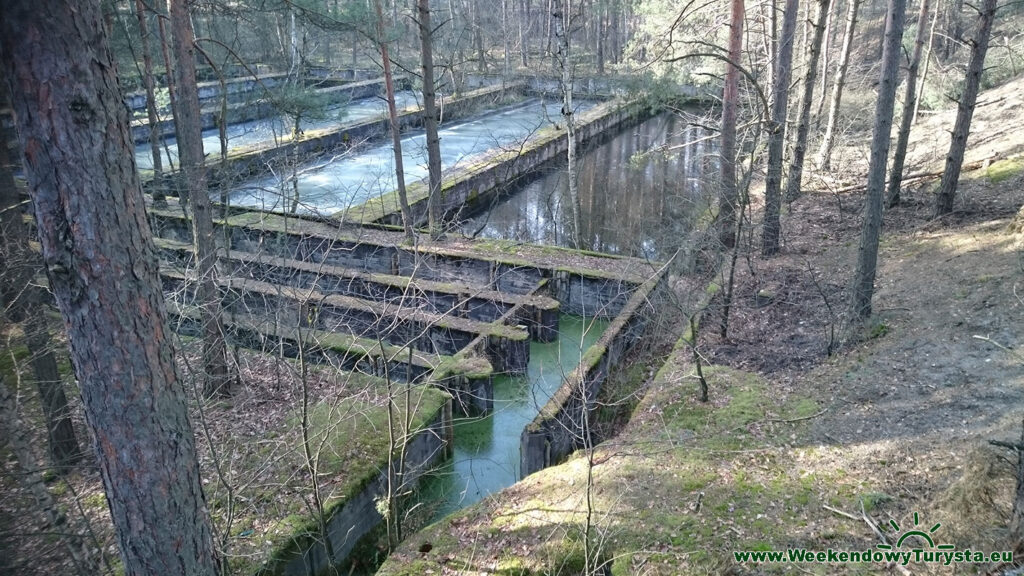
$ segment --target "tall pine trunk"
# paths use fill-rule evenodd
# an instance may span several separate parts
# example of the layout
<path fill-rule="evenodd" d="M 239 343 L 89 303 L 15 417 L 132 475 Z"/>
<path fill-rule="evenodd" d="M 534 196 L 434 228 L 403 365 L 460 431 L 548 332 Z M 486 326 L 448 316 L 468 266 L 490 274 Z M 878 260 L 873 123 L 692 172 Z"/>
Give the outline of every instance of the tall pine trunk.
<path fill-rule="evenodd" d="M 407 240 L 411 243 L 414 239 L 412 218 L 405 185 L 400 126 L 396 108 L 393 78 L 387 42 L 384 36 L 385 25 L 381 3 L 381 0 L 373 0 L 377 19 L 377 40 L 381 56 L 384 76 L 390 128 L 392 136 L 396 181 L 400 204 L 403 226 Z"/>
<path fill-rule="evenodd" d="M 432 52 L 432 31 L 429 0 L 417 0 L 418 23 L 421 48 L 421 67 L 423 102 L 423 113 L 428 159 L 428 177 L 429 195 L 427 200 L 429 233 L 432 239 L 440 239 L 443 235 L 443 224 L 441 180 L 442 176 L 439 138 L 438 133 L 438 115 L 435 100 L 434 67 Z"/>
<path fill-rule="evenodd" d="M 874 280 L 876 273 L 879 240 L 882 222 L 882 205 L 896 90 L 899 78 L 899 59 L 905 14 L 906 0 L 889 0 L 881 73 L 877 99 L 869 163 L 865 214 L 858 254 L 858 260 L 854 280 L 852 300 L 852 319 L 857 320 L 871 316 Z"/>
<path fill-rule="evenodd" d="M 792 70 L 792 56 L 799 5 L 797 0 L 787 0 L 780 37 L 775 52 L 777 58 L 773 79 L 772 117 L 769 122 L 767 179 L 765 185 L 765 204 L 761 251 L 763 255 L 769 256 L 779 252 L 780 236 L 781 185 L 785 139 L 785 129 L 788 105 L 788 93 Z"/>
<path fill-rule="evenodd" d="M 98 4 L 48 0 L 6 0 L 0 18 L 0 62 L 10 87 L 17 127 L 22 139 L 26 172 L 48 279 L 65 322 L 74 364 L 126 576 L 161 574 L 217 575 L 217 561 L 184 390 L 177 375 L 154 247 L 134 158 L 127 111 L 119 92 L 115 66 Z"/>
<path fill-rule="evenodd" d="M 47 432 L 50 461 L 58 472 L 63 472 L 80 461 L 83 455 L 71 418 L 63 383 L 60 377 L 46 319 L 46 308 L 41 289 L 35 287 L 35 276 L 42 272 L 38 256 L 30 247 L 30 232 L 22 218 L 22 212 L 19 208 L 20 198 L 14 179 L 14 160 L 8 145 L 14 134 L 0 127 L 0 268 L 4 273 L 2 279 L 4 288 L 0 289 L 0 306 L 12 322 L 23 321 L 23 330 L 30 355 L 34 382 L 38 392 Z M 0 103 L 9 103 L 6 87 L 0 87 Z"/>
<path fill-rule="evenodd" d="M 790 202 L 798 197 L 801 191 L 803 170 L 806 153 L 808 134 L 810 127 L 810 118 L 819 60 L 828 12 L 828 0 L 816 0 L 816 16 L 808 47 L 809 53 L 804 80 L 795 141 L 786 186 L 785 198 Z"/>
<path fill-rule="evenodd" d="M 861 0 L 849 0 L 843 43 L 831 95 L 826 129 L 818 152 L 817 163 L 820 168 L 828 170 L 831 165 L 831 158 L 836 136 L 836 132 L 842 96 L 845 85 L 847 72 L 851 56 L 855 29 Z"/>
<path fill-rule="evenodd" d="M 198 89 L 196 80 L 194 35 L 186 0 L 168 0 L 177 101 L 175 112 L 179 114 L 177 140 L 179 159 L 186 183 L 191 213 L 193 240 L 195 249 L 197 293 L 203 327 L 203 390 L 207 397 L 224 396 L 230 393 L 227 356 L 221 310 L 221 298 L 216 276 L 217 252 L 215 235 L 212 220 L 212 207 L 209 199 L 201 129 Z"/>
<path fill-rule="evenodd" d="M 967 70 L 964 91 L 958 103 L 958 111 L 949 152 L 947 156 L 936 202 L 936 215 L 942 215 L 952 212 L 957 187 L 964 157 L 973 114 L 978 94 L 997 4 L 996 0 L 984 0 L 981 9 L 981 15 L 977 33 L 972 41 L 971 57 Z"/>
<path fill-rule="evenodd" d="M 562 105 L 561 114 L 566 125 L 567 151 L 567 173 L 569 201 L 571 205 L 573 238 L 573 245 L 577 248 L 583 249 L 582 219 L 578 181 L 577 139 L 574 112 L 574 72 L 570 54 L 571 43 L 570 39 L 572 20 L 571 11 L 571 0 L 563 0 L 552 17 L 555 23 L 555 36 L 559 43 L 556 58 L 560 74 L 560 89 L 562 93 Z"/>
<path fill-rule="evenodd" d="M 900 189 L 911 127 L 916 106 L 916 84 L 925 37 L 926 22 L 929 8 L 929 0 L 922 0 L 918 17 L 914 48 L 908 70 L 905 89 L 905 98 L 903 103 L 901 120 L 887 186 L 886 205 L 891 208 L 899 204 L 900 200 Z"/>
<path fill-rule="evenodd" d="M 146 11 L 142 0 L 135 0 L 136 15 L 138 20 L 143 64 L 143 80 L 146 96 L 147 119 L 150 127 L 149 139 L 153 161 L 153 169 L 155 180 L 159 182 L 163 170 L 162 163 L 162 154 L 160 149 L 161 139 L 160 129 L 154 88 L 153 67 L 149 29 L 147 23 Z M 161 204 L 166 201 L 158 186 L 153 199 Z"/>
<path fill-rule="evenodd" d="M 99 562 L 93 557 L 85 543 L 82 533 L 74 525 L 69 528 L 67 519 L 47 485 L 37 462 L 30 435 L 18 412 L 16 400 L 9 390 L 0 372 L 0 428 L 7 446 L 17 459 L 19 472 L 16 476 L 20 485 L 32 495 L 36 507 L 46 520 L 48 530 L 59 531 L 59 537 L 67 549 L 78 574 L 82 576 L 92 576 L 100 572 Z"/>
<path fill-rule="evenodd" d="M 739 70 L 738 65 L 742 58 L 743 22 L 745 10 L 744 0 L 732 0 L 728 50 L 729 63 L 726 68 L 723 96 L 720 144 L 721 194 L 719 200 L 719 238 L 724 247 L 730 248 L 734 246 L 735 238 L 736 211 L 738 202 L 738 192 L 736 180 L 736 164 L 737 112 L 739 93 Z"/>

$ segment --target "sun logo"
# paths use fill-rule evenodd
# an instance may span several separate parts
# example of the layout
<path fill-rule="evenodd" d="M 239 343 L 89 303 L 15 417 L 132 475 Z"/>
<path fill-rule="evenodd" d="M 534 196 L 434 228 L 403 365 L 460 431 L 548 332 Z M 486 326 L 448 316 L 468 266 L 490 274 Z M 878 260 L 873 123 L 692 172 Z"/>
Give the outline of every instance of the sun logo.
<path fill-rule="evenodd" d="M 911 537 L 918 537 L 926 542 L 929 548 L 934 548 L 940 550 L 952 550 L 956 547 L 951 544 L 944 544 L 936 545 L 931 535 L 938 531 L 942 523 L 935 523 L 927 532 L 918 528 L 919 524 L 919 512 L 913 512 L 914 528 L 903 533 L 897 540 L 894 546 L 887 544 L 878 544 L 876 548 L 890 550 L 901 547 L 906 540 Z M 901 531 L 900 525 L 891 519 L 889 524 L 897 534 Z"/>

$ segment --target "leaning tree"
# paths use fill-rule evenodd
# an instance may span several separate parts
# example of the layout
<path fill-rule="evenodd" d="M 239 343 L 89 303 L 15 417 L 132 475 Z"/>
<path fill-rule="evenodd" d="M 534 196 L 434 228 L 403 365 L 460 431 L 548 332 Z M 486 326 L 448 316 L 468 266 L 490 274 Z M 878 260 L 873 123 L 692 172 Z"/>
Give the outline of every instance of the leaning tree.
<path fill-rule="evenodd" d="M 65 322 L 72 358 L 126 575 L 172 574 L 212 576 L 219 571 L 185 396 L 174 360 L 154 245 L 135 164 L 127 110 L 121 99 L 116 72 L 99 3 L 58 0 L 5 0 L 0 9 L 0 65 L 11 92 L 15 121 L 21 137 L 27 178 L 47 276 Z"/>

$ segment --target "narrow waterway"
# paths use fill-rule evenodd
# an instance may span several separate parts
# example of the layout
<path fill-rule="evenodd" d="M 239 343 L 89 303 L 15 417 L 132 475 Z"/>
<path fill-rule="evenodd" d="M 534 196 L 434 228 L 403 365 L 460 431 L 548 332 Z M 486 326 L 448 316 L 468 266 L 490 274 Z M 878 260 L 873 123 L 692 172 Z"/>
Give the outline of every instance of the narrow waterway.
<path fill-rule="evenodd" d="M 389 141 L 369 148 L 357 149 L 343 156 L 308 162 L 297 167 L 297 178 L 293 181 L 285 174 L 257 179 L 242 185 L 231 194 L 231 204 L 238 206 L 247 206 L 270 210 L 283 210 L 290 207 L 297 189 L 299 200 L 297 211 L 304 213 L 332 214 L 396 189 L 393 148 Z M 483 112 L 469 119 L 444 125 L 439 132 L 443 171 L 457 168 L 470 158 L 504 149 L 518 150 L 524 139 L 537 130 L 559 120 L 560 104 L 533 99 L 515 106 Z M 407 134 L 402 140 L 403 163 L 406 184 L 410 184 L 427 177 L 427 157 L 425 135 L 421 130 Z M 592 102 L 580 101 L 577 114 L 594 106 Z"/>
<path fill-rule="evenodd" d="M 527 374 L 523 376 L 504 376 L 496 378 L 494 385 L 494 411 L 485 417 L 457 418 L 454 423 L 454 457 L 421 482 L 419 502 L 431 509 L 431 518 L 438 519 L 471 504 L 518 481 L 520 469 L 520 434 L 562 384 L 564 377 L 577 367 L 584 352 L 597 340 L 607 327 L 608 321 L 562 315 L 558 341 L 550 343 L 532 342 Z"/>
<path fill-rule="evenodd" d="M 305 131 L 322 129 L 364 121 L 384 115 L 387 111 L 386 101 L 379 97 L 371 97 L 326 107 L 322 113 L 308 119 L 300 119 L 301 129 Z M 291 132 L 293 121 L 286 116 L 275 117 L 227 125 L 226 133 L 229 149 L 269 141 Z M 203 131 L 203 148 L 208 158 L 218 157 L 220 152 L 220 142 L 218 128 Z M 135 152 L 136 164 L 139 169 L 153 169 L 152 147 L 147 143 L 136 145 Z M 176 139 L 172 137 L 165 139 L 161 149 L 164 166 L 177 165 L 178 159 Z M 412 91 L 400 91 L 395 93 L 396 105 L 399 110 L 418 104 L 417 93 Z"/>
<path fill-rule="evenodd" d="M 690 124 L 675 114 L 663 113 L 612 136 L 592 142 L 581 156 L 578 181 L 581 210 L 582 249 L 655 259 L 669 257 L 692 227 L 693 219 L 706 210 L 709 196 L 703 191 L 718 174 L 717 142 L 713 139 L 703 140 L 709 134 L 704 128 Z M 528 183 L 516 187 L 464 224 L 464 233 L 531 243 L 573 246 L 573 229 L 565 161 L 542 167 Z"/>

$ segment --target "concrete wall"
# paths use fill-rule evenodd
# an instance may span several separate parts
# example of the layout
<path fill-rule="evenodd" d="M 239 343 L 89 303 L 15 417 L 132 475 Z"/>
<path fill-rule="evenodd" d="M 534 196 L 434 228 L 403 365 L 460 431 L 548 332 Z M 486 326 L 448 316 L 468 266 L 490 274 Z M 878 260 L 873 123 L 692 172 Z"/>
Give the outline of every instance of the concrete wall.
<path fill-rule="evenodd" d="M 534 420 L 521 432 L 521 477 L 525 477 L 560 461 L 583 445 L 584 432 L 583 409 L 593 413 L 600 390 L 610 371 L 629 350 L 641 339 L 650 315 L 656 312 L 648 302 L 653 290 L 662 283 L 667 266 L 654 277 L 634 291 L 627 304 L 594 345 L 586 351 L 580 364 L 567 378 Z"/>
<path fill-rule="evenodd" d="M 559 301 L 563 311 L 573 314 L 604 318 L 615 318 L 620 313 L 628 301 L 635 285 L 618 279 L 599 276 L 580 270 L 544 268 L 519 262 L 496 261 L 483 256 L 475 257 L 438 252 L 418 252 L 411 248 L 390 244 L 384 245 L 338 237 L 337 231 L 303 234 L 300 218 L 295 223 L 285 231 L 278 230 L 285 224 L 278 223 L 264 227 L 258 223 L 230 226 L 231 249 L 316 263 L 322 263 L 369 272 L 416 277 L 425 280 L 477 285 L 508 293 L 524 295 L 531 294 L 542 280 L 549 280 L 550 296 Z M 191 226 L 178 211 L 170 209 L 165 211 L 150 211 L 150 219 L 155 236 L 191 244 Z M 216 237 L 224 238 L 223 223 L 215 222 Z M 270 213 L 266 218 L 284 221 L 288 219 Z"/>
<path fill-rule="evenodd" d="M 389 120 L 383 117 L 379 119 L 365 121 L 315 133 L 307 133 L 298 143 L 290 143 L 246 151 L 231 153 L 225 162 L 211 164 L 210 174 L 211 184 L 218 186 L 227 186 L 267 172 L 272 165 L 283 162 L 291 163 L 297 158 L 301 161 L 315 157 L 330 151 L 346 148 L 370 139 L 380 138 L 389 133 Z M 468 94 L 461 98 L 446 103 L 445 114 L 447 118 L 454 119 L 468 115 L 482 106 L 501 98 L 507 94 L 499 88 L 486 89 Z M 422 112 L 417 109 L 399 114 L 399 121 L 403 130 L 420 127 L 422 123 Z"/>
<path fill-rule="evenodd" d="M 341 85 L 318 89 L 317 93 L 322 97 L 327 105 L 337 104 L 384 94 L 384 78 L 374 78 Z M 228 105 L 227 120 L 229 124 L 245 122 L 281 115 L 279 107 L 271 101 L 264 99 L 265 94 L 258 93 L 258 97 L 249 102 L 236 102 Z M 202 103 L 209 106 L 201 112 L 200 120 L 202 131 L 217 128 L 221 109 L 219 105 L 212 105 L 208 101 Z M 136 144 L 150 141 L 150 127 L 147 119 L 140 119 L 132 122 L 131 127 L 133 138 Z M 168 116 L 159 123 L 158 131 L 161 137 L 170 137 L 174 135 L 175 129 L 173 118 Z M 402 75 L 395 78 L 396 89 L 406 89 L 409 85 L 408 79 Z"/>
<path fill-rule="evenodd" d="M 358 541 L 384 521 L 376 506 L 377 500 L 386 496 L 387 476 L 383 469 L 363 490 L 333 510 L 327 523 L 327 531 L 334 554 L 332 558 L 328 557 L 326 546 L 320 543 L 305 546 L 272 565 L 264 568 L 259 573 L 268 576 L 319 576 L 326 573 L 331 566 L 345 562 Z M 417 433 L 407 447 L 405 478 L 413 486 L 423 474 L 449 455 L 452 433 L 451 402 L 444 405 L 429 426 Z M 309 536 L 302 541 L 310 541 Z"/>
<path fill-rule="evenodd" d="M 260 85 L 268 88 L 278 85 L 287 78 L 287 74 L 281 73 L 271 73 L 265 70 L 259 73 L 258 80 L 253 78 L 248 71 L 238 70 L 234 71 L 239 77 L 225 78 L 225 86 L 229 99 L 261 89 Z M 215 99 L 219 99 L 221 92 L 220 81 L 211 69 L 205 74 L 201 74 L 197 69 L 197 77 L 201 80 L 198 84 L 199 98 L 201 105 Z M 146 94 L 144 90 L 127 93 L 124 97 L 124 102 L 129 109 L 139 111 L 144 110 L 146 106 Z"/>

